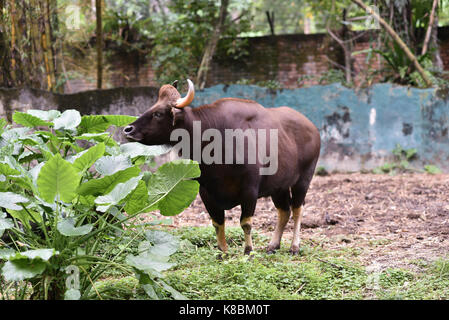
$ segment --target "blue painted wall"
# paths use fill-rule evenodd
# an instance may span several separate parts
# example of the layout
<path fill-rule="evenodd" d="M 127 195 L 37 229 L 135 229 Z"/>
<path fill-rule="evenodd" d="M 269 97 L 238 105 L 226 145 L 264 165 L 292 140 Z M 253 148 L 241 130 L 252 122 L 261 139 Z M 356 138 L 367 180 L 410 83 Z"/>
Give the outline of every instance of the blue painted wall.
<path fill-rule="evenodd" d="M 194 106 L 209 103 L 223 97 L 236 97 L 254 100 L 266 107 L 288 106 L 301 112 L 309 118 L 320 130 L 322 141 L 320 164 L 330 170 L 355 171 L 363 169 L 371 169 L 389 160 L 392 151 L 398 143 L 405 149 L 414 148 L 418 149 L 418 158 L 414 164 L 419 167 L 425 164 L 434 164 L 449 173 L 449 102 L 435 89 L 420 89 L 397 86 L 390 84 L 377 84 L 369 88 L 356 92 L 339 84 L 294 89 L 272 90 L 255 86 L 239 85 L 219 85 L 196 92 Z"/>

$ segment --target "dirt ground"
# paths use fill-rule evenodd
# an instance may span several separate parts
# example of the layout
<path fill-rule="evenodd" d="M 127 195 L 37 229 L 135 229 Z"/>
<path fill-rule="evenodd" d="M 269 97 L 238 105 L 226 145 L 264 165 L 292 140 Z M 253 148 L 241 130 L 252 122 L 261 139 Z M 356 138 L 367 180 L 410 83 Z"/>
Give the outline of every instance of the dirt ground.
<path fill-rule="evenodd" d="M 320 245 L 327 249 L 352 248 L 357 251 L 357 257 L 367 266 L 371 265 L 383 269 L 389 267 L 415 268 L 419 260 L 429 262 L 441 257 L 449 257 L 449 175 L 411 174 L 391 175 L 357 174 L 335 174 L 327 176 L 315 176 L 313 180 L 306 199 L 301 235 L 302 241 L 308 240 L 313 244 Z M 258 202 L 252 227 L 260 233 L 270 235 L 275 227 L 277 215 L 270 198 L 261 198 Z M 180 215 L 173 218 L 173 227 L 184 226 L 211 226 L 211 221 L 199 197 Z M 237 207 L 226 212 L 226 225 L 239 226 L 240 207 Z M 283 238 L 291 238 L 293 222 L 290 220 Z M 259 251 L 264 248 L 254 248 Z"/>

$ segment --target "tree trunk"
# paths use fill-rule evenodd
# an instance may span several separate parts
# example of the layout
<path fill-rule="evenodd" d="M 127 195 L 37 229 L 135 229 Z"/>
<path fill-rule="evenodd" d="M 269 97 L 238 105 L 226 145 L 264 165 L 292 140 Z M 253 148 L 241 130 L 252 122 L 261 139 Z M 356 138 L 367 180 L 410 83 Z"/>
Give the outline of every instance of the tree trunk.
<path fill-rule="evenodd" d="M 274 11 L 271 12 L 271 15 L 269 11 L 266 11 L 267 20 L 269 24 L 270 27 L 270 31 L 272 36 L 275 36 L 274 19 Z"/>
<path fill-rule="evenodd" d="M 54 61 L 52 49 L 51 34 L 50 15 L 49 4 L 49 0 L 43 0 L 43 5 L 42 9 L 43 9 L 44 32 L 41 39 L 42 45 L 45 53 L 44 58 L 46 67 L 47 75 L 47 83 L 49 92 L 54 90 L 56 83 L 55 78 L 55 74 Z"/>
<path fill-rule="evenodd" d="M 10 50 L 10 65 L 11 63 L 10 74 L 13 86 L 17 85 L 17 78 L 16 67 L 17 65 L 15 57 L 16 35 L 16 22 L 17 18 L 16 13 L 16 6 L 15 1 L 12 1 L 11 4 L 10 19 L 11 17 L 11 29 Z"/>
<path fill-rule="evenodd" d="M 223 31 L 223 27 L 224 23 L 226 17 L 229 0 L 221 0 L 221 3 L 219 17 L 215 26 L 214 31 L 211 37 L 206 45 L 200 66 L 198 72 L 196 82 L 200 89 L 204 89 L 205 85 L 206 85 L 208 72 L 209 71 L 213 56 L 215 53 L 216 49 L 220 36 Z"/>
<path fill-rule="evenodd" d="M 342 44 L 344 52 L 345 64 L 345 77 L 346 81 L 348 84 L 352 82 L 352 52 L 351 43 L 349 40 L 350 36 L 349 35 L 349 31 L 347 26 L 344 22 L 342 29 Z M 345 8 L 343 11 L 343 20 L 345 23 L 347 16 L 347 12 Z"/>
<path fill-rule="evenodd" d="M 435 17 L 435 22 L 431 37 L 432 39 L 432 41 L 431 41 L 433 44 L 437 49 L 434 55 L 434 63 L 438 70 L 442 71 L 444 68 L 443 62 L 441 56 L 441 51 L 438 42 L 438 17 Z"/>
<path fill-rule="evenodd" d="M 10 61 L 9 56 L 10 52 L 8 40 L 6 36 L 6 26 L 4 14 L 4 11 L 6 11 L 5 0 L 0 0 L 0 26 L 1 30 L 0 35 L 0 67 L 2 71 L 0 74 L 0 80 L 5 87 L 11 87 L 10 72 Z"/>
<path fill-rule="evenodd" d="M 34 75 L 33 80 L 37 87 L 39 87 L 42 81 L 43 74 L 41 72 L 39 67 L 44 60 L 43 50 L 40 40 L 39 42 L 40 36 L 40 32 L 38 18 L 39 20 L 39 8 L 37 0 L 30 0 L 30 35 L 31 39 L 32 55 L 31 59 L 33 60 L 33 71 Z"/>
<path fill-rule="evenodd" d="M 30 39 L 29 28 L 30 24 L 29 9 L 29 3 L 25 0 L 21 0 L 18 4 L 20 3 L 21 7 L 20 11 L 20 15 L 18 21 L 18 32 L 17 41 L 18 45 L 17 47 L 20 53 L 18 66 L 20 73 L 20 83 L 22 84 L 29 85 L 33 76 L 33 70 L 31 46 Z"/>
<path fill-rule="evenodd" d="M 62 63 L 63 55 L 61 41 L 59 25 L 58 9 L 57 0 L 50 0 L 49 6 L 50 10 L 49 9 L 49 14 L 51 21 L 50 25 L 51 27 L 51 32 L 52 52 L 54 57 L 53 62 L 55 70 L 55 78 L 61 77 L 63 72 L 62 69 Z M 62 85 L 58 85 L 58 80 L 56 84 L 57 86 L 56 91 L 63 94 L 64 88 Z"/>
<path fill-rule="evenodd" d="M 362 2 L 362 0 L 350 0 L 363 9 L 368 13 L 369 13 L 380 23 L 395 42 L 399 45 L 406 55 L 413 63 L 416 69 L 419 73 L 428 87 L 432 86 L 433 84 L 432 82 L 425 72 L 423 68 L 416 57 L 410 50 L 408 47 L 393 29 L 387 22 L 374 11 L 369 7 Z"/>
<path fill-rule="evenodd" d="M 101 0 L 96 0 L 96 36 L 97 58 L 97 89 L 101 89 L 102 88 L 103 60 L 103 46 L 102 13 L 102 5 Z"/>
<path fill-rule="evenodd" d="M 429 20 L 428 27 L 426 33 L 422 50 L 421 55 L 422 55 L 426 54 L 431 37 L 432 31 L 434 28 L 434 26 L 435 14 L 438 3 L 438 0 L 434 0 L 433 2 L 431 14 Z"/>

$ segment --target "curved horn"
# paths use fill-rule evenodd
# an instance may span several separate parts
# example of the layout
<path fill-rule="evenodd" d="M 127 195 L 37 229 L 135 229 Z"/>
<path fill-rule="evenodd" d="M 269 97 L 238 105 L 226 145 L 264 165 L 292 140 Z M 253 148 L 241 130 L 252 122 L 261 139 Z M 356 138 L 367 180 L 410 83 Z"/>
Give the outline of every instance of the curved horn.
<path fill-rule="evenodd" d="M 187 95 L 183 98 L 178 99 L 176 105 L 177 108 L 182 108 L 188 105 L 193 101 L 195 93 L 194 85 L 192 81 L 189 79 L 187 79 L 188 85 L 189 87 Z"/>

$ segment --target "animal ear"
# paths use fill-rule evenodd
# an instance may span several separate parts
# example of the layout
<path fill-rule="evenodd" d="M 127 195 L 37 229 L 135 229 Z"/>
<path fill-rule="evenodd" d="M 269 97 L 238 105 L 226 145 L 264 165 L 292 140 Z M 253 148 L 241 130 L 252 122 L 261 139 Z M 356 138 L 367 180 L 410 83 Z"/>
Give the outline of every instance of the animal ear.
<path fill-rule="evenodd" d="M 172 106 L 171 111 L 173 118 L 173 126 L 177 125 L 175 124 L 181 121 L 184 121 L 184 110 L 182 109 L 177 108 Z"/>
<path fill-rule="evenodd" d="M 176 88 L 177 89 L 178 80 L 175 80 L 172 84 L 172 86 Z"/>

